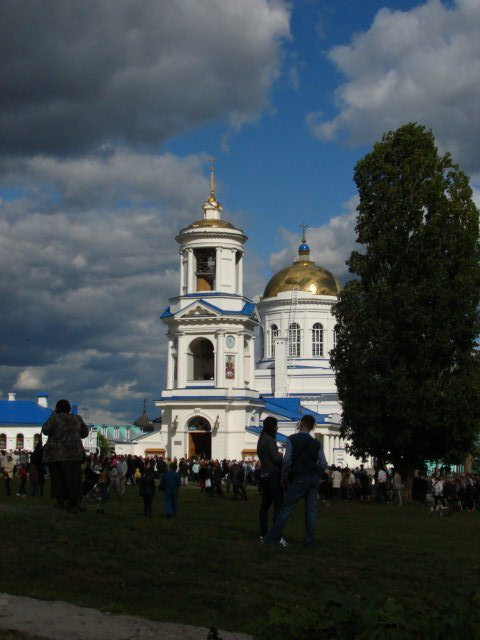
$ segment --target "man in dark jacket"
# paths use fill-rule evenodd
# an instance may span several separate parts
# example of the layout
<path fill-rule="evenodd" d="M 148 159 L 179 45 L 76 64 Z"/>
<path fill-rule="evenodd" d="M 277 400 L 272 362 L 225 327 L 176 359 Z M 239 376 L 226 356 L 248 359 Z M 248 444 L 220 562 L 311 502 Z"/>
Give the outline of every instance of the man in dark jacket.
<path fill-rule="evenodd" d="M 277 419 L 272 416 L 267 416 L 263 422 L 263 429 L 257 444 L 257 454 L 261 465 L 259 475 L 260 488 L 262 498 L 259 512 L 260 538 L 262 542 L 268 530 L 268 512 L 273 502 L 273 522 L 277 518 L 283 499 L 283 490 L 281 484 L 281 472 L 283 457 L 277 448 L 276 439 L 276 435 L 278 428 Z"/>
<path fill-rule="evenodd" d="M 327 465 L 321 443 L 310 435 L 316 424 L 312 415 L 304 415 L 299 423 L 298 432 L 287 439 L 286 450 L 282 468 L 282 484 L 288 487 L 283 504 L 273 526 L 264 538 L 264 542 L 288 546 L 281 536 L 283 529 L 296 505 L 301 499 L 305 497 L 305 529 L 304 546 L 310 546 L 314 544 L 317 513 L 318 490 L 320 477 Z"/>

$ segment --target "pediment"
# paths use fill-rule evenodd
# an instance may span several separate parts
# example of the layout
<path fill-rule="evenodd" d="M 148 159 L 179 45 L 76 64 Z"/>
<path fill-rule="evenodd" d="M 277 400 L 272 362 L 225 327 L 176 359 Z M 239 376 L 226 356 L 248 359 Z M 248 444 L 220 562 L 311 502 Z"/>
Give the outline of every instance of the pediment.
<path fill-rule="evenodd" d="M 193 303 L 176 315 L 177 318 L 184 318 L 217 317 L 220 315 L 207 306 L 199 302 Z"/>
<path fill-rule="evenodd" d="M 256 309 L 250 314 L 249 318 L 254 321 L 258 323 L 262 322 L 261 321 L 260 317 Z"/>

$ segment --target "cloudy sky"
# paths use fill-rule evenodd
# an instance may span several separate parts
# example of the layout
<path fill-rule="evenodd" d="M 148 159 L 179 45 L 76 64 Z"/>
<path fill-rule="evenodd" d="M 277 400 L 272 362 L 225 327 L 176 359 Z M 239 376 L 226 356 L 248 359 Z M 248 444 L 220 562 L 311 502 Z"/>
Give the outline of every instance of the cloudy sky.
<path fill-rule="evenodd" d="M 352 177 L 355 163 L 384 132 L 413 120 L 432 128 L 441 151 L 448 149 L 471 178 L 477 204 L 480 179 L 480 0 L 361 0 L 304 0 L 290 3 L 276 0 L 2 0 L 0 5 L 0 302 L 0 398 L 13 391 L 26 400 L 46 391 L 52 403 L 64 396 L 87 410 L 89 419 L 108 422 L 131 421 L 141 413 L 145 397 L 149 415 L 164 383 L 165 328 L 157 318 L 178 289 L 178 256 L 173 239 L 179 228 L 198 218 L 208 191 L 208 157 L 216 157 L 217 194 L 224 207 L 224 216 L 247 232 L 246 295 L 260 295 L 270 275 L 293 260 L 303 220 L 311 226 L 307 237 L 317 262 L 345 278 L 345 261 L 354 245 L 356 193 Z"/>

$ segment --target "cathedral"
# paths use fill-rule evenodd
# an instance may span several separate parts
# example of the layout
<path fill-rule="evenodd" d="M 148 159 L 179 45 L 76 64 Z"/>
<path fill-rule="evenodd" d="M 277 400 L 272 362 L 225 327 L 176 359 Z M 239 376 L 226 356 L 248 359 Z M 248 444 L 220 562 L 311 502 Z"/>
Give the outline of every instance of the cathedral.
<path fill-rule="evenodd" d="M 176 238 L 179 248 L 179 289 L 161 316 L 167 328 L 166 385 L 155 404 L 162 412 L 162 428 L 137 441 L 135 449 L 140 453 L 162 453 L 169 457 L 201 455 L 218 459 L 251 459 L 255 456 L 257 439 L 264 418 L 269 414 L 278 418 L 280 442 L 295 431 L 298 420 L 307 412 L 316 419 L 315 437 L 321 439 L 329 464 L 355 465 L 359 462 L 349 456 L 339 432 L 341 408 L 338 400 L 334 376 L 329 361 L 329 353 L 335 343 L 335 321 L 331 310 L 341 286 L 333 275 L 313 262 L 304 232 L 294 263 L 274 275 L 266 285 L 262 295 L 256 303 L 243 295 L 243 269 L 247 237 L 243 231 L 222 218 L 222 208 L 215 195 L 214 174 L 212 169 L 210 195 L 203 206 L 203 217 L 180 230 Z"/>

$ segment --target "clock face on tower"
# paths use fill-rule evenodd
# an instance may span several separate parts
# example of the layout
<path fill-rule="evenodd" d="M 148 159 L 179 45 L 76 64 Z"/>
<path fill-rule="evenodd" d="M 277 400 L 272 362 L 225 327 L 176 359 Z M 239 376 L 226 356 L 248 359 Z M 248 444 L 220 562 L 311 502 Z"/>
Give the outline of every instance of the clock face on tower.
<path fill-rule="evenodd" d="M 227 335 L 225 340 L 226 346 L 227 348 L 232 349 L 235 347 L 236 339 L 235 341 L 235 336 L 231 335 Z"/>

